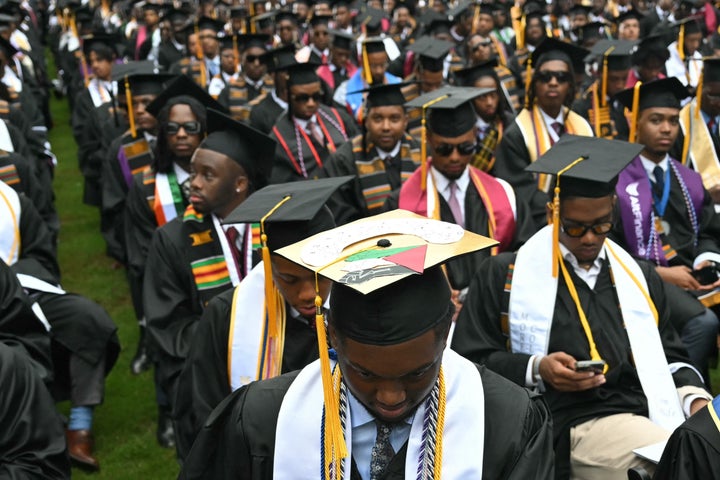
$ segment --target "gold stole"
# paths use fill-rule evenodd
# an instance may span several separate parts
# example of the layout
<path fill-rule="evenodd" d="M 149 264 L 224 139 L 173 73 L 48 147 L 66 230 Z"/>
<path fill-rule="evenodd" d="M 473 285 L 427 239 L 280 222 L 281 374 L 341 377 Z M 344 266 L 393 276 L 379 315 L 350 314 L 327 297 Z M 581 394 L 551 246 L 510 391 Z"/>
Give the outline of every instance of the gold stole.
<path fill-rule="evenodd" d="M 688 165 L 695 169 L 701 175 L 704 187 L 709 190 L 713 186 L 720 184 L 720 163 L 714 148 L 711 136 L 701 112 L 697 111 L 696 99 L 682 108 L 680 115 L 680 123 L 684 136 L 682 155 L 680 160 L 684 165 Z"/>

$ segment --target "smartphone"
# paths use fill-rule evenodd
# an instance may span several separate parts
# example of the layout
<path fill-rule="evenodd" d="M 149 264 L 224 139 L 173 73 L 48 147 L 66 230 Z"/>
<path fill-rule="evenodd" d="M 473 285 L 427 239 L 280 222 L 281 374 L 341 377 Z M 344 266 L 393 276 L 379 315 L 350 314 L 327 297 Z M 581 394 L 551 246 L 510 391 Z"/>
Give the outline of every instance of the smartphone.
<path fill-rule="evenodd" d="M 716 265 L 710 265 L 703 268 L 696 270 L 692 271 L 693 277 L 702 285 L 710 285 L 714 283 L 718 280 L 718 271 Z"/>
<path fill-rule="evenodd" d="M 606 364 L 605 360 L 585 360 L 581 361 L 577 361 L 575 364 L 575 370 L 578 372 L 587 372 L 591 371 L 599 374 L 603 373 L 604 368 Z"/>

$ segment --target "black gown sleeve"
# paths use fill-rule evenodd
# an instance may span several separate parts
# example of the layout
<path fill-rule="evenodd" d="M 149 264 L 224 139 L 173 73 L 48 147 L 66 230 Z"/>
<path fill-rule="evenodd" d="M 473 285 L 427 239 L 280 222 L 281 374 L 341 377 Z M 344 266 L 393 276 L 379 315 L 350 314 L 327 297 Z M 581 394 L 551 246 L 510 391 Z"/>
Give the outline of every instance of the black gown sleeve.
<path fill-rule="evenodd" d="M 358 180 L 356 177 L 354 180 L 340 187 L 332 196 L 328 203 L 338 225 L 343 225 L 350 222 L 364 217 L 363 198 L 358 198 Z M 325 165 L 326 171 L 329 177 L 337 177 L 349 175 L 357 175 L 357 171 L 354 160 L 352 139 L 338 148 L 337 151 L 330 155 L 326 161 Z"/>
<path fill-rule="evenodd" d="M 30 200 L 23 196 L 19 196 L 21 208 L 20 222 L 21 246 L 20 259 L 12 267 L 15 272 L 33 276 L 53 284 L 58 284 L 60 280 L 60 273 L 51 234 L 39 214 Z"/>
<path fill-rule="evenodd" d="M 118 156 L 121 143 L 120 137 L 113 141 L 103 156 L 100 176 L 101 180 L 101 215 L 103 219 L 101 223 L 101 231 L 106 243 L 107 252 L 109 256 L 123 263 L 127 262 L 124 231 L 124 209 L 128 189 L 125 179 L 119 164 Z"/>

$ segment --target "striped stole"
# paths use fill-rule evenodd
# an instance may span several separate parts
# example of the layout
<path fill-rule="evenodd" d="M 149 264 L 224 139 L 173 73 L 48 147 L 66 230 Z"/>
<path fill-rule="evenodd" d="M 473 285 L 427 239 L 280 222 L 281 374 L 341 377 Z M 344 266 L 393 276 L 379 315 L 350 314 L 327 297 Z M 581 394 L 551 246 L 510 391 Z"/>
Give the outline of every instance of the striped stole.
<path fill-rule="evenodd" d="M 117 157 L 128 188 L 132 185 L 132 177 L 143 170 L 150 165 L 153 159 L 153 153 L 150 145 L 145 136 L 141 134 L 138 138 L 133 138 L 129 132 L 126 132 L 121 142 L 121 145 Z"/>

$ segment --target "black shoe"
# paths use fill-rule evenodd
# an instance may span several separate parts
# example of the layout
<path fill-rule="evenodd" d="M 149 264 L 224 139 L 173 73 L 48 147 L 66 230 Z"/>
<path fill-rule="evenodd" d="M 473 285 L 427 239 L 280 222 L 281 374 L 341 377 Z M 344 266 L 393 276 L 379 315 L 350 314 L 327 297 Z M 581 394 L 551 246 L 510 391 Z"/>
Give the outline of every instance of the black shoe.
<path fill-rule="evenodd" d="M 138 375 L 152 367 L 152 363 L 148 354 L 147 344 L 145 332 L 145 327 L 140 327 L 140 336 L 138 342 L 138 348 L 131 362 L 130 367 L 131 373 L 134 375 Z"/>
<path fill-rule="evenodd" d="M 158 413 L 158 422 L 156 436 L 158 442 L 161 447 L 169 449 L 175 448 L 175 433 L 172 419 L 167 408 L 160 407 Z"/>

